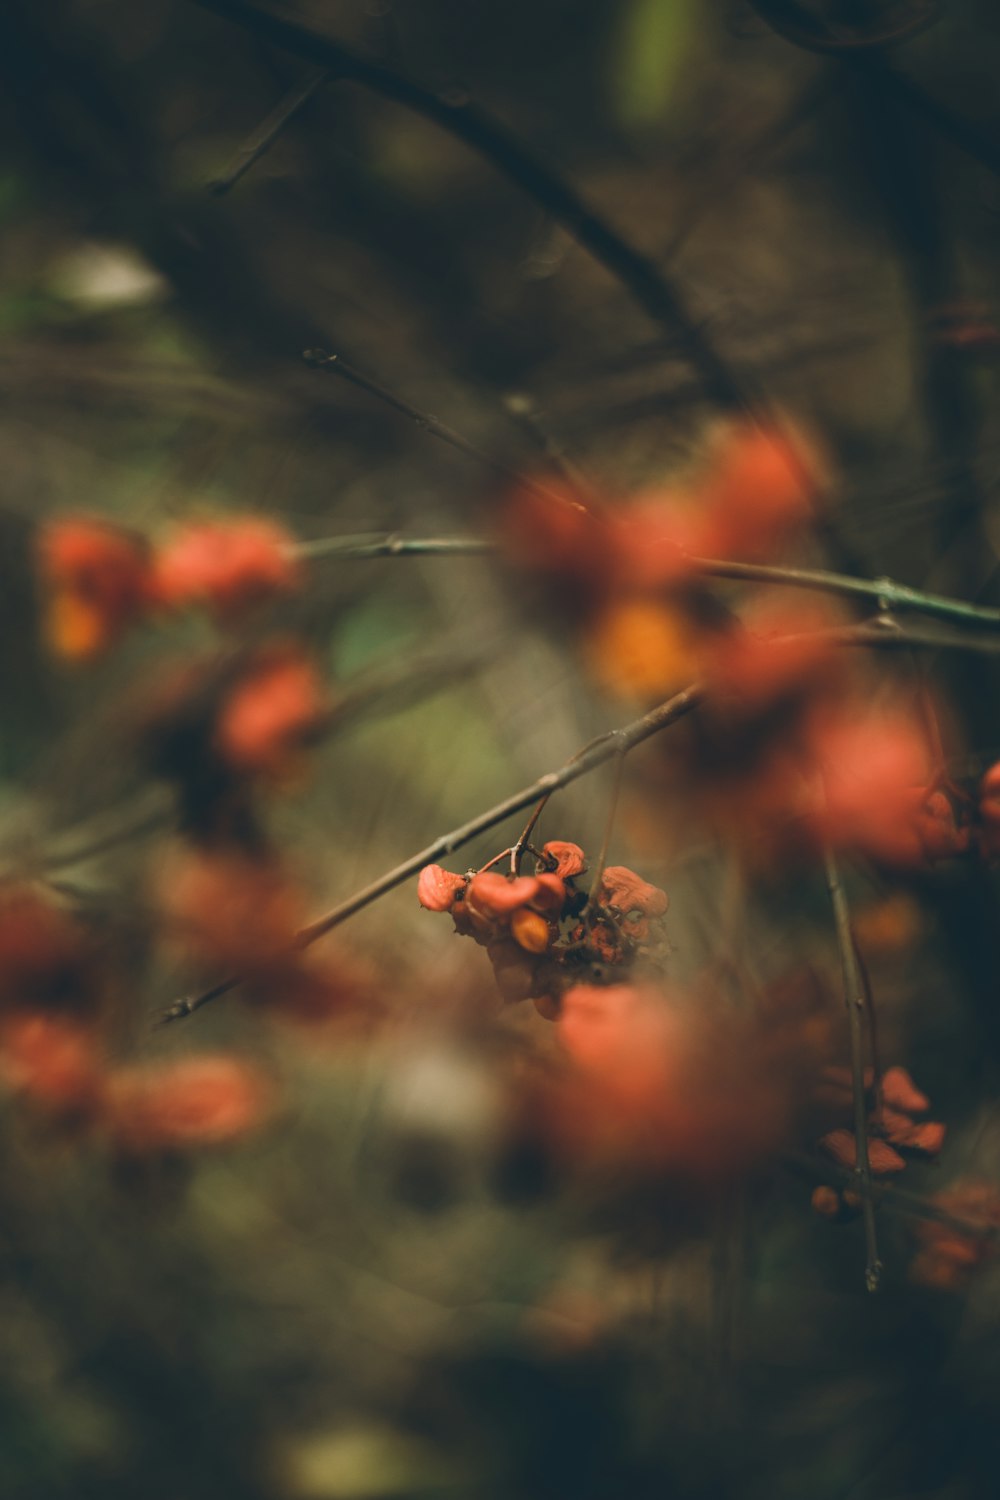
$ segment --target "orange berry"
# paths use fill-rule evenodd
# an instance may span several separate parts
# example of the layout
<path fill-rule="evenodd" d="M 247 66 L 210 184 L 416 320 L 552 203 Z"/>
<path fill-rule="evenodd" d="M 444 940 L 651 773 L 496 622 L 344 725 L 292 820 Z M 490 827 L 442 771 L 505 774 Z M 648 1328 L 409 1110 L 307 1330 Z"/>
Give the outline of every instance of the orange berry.
<path fill-rule="evenodd" d="M 822 1217 L 832 1220 L 838 1217 L 841 1209 L 841 1201 L 840 1196 L 834 1188 L 826 1185 L 820 1185 L 815 1188 L 811 1196 L 811 1204 L 813 1211 Z"/>
<path fill-rule="evenodd" d="M 549 946 L 552 935 L 549 925 L 541 915 L 528 909 L 523 908 L 513 913 L 510 924 L 511 933 L 518 945 L 529 952 L 538 954 L 544 952 Z"/>

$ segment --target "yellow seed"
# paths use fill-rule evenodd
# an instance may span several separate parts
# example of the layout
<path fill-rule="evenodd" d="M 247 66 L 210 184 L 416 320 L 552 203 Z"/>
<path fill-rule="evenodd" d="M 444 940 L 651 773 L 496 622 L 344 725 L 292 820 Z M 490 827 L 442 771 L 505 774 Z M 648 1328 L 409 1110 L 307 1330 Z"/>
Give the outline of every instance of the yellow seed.
<path fill-rule="evenodd" d="M 511 919 L 511 933 L 518 945 L 529 952 L 539 954 L 548 948 L 551 938 L 551 931 L 548 924 L 541 915 L 526 908 L 521 908 L 514 913 Z"/>

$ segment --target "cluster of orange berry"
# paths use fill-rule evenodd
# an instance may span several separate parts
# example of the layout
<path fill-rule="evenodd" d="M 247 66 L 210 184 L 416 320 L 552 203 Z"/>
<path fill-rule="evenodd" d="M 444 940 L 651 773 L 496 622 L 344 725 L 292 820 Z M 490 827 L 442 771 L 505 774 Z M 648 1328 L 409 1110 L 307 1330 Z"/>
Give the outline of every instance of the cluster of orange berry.
<path fill-rule="evenodd" d="M 71 660 L 89 660 L 107 651 L 133 625 L 158 615 L 194 608 L 204 609 L 221 625 L 237 621 L 258 605 L 297 588 L 302 578 L 291 538 L 280 526 L 263 518 L 237 517 L 183 526 L 156 547 L 139 532 L 102 519 L 71 515 L 48 523 L 40 532 L 37 550 L 40 576 L 45 594 L 47 635 L 54 652 Z"/>
<path fill-rule="evenodd" d="M 221 1053 L 139 1064 L 120 1064 L 108 1047 L 109 976 L 98 948 L 81 923 L 30 886 L 8 889 L 0 903 L 0 1083 L 40 1120 L 63 1131 L 103 1140 L 118 1156 L 131 1157 L 170 1154 L 234 1140 L 256 1125 L 271 1110 L 272 1085 L 257 1067 L 239 1058 Z"/>
<path fill-rule="evenodd" d="M 575 843 L 551 840 L 536 852 L 536 874 L 523 876 L 514 868 L 507 876 L 489 867 L 459 876 L 433 863 L 422 870 L 418 886 L 419 903 L 430 911 L 450 912 L 457 930 L 486 948 L 503 1001 L 510 1002 L 532 999 L 539 1014 L 551 1021 L 558 1017 L 563 994 L 575 984 L 618 984 L 640 962 L 654 963 L 666 954 L 661 920 L 668 907 L 668 895 L 624 866 L 607 866 L 588 891 L 578 884 L 587 869 L 584 851 Z"/>

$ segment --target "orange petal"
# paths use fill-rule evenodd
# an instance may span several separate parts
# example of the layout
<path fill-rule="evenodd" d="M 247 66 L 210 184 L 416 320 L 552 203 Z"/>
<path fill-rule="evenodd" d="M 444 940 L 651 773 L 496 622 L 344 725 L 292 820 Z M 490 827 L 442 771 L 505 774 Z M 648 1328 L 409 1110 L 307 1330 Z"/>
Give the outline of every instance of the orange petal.
<path fill-rule="evenodd" d="M 418 880 L 418 899 L 421 906 L 428 910 L 438 912 L 450 910 L 459 892 L 464 888 L 465 878 L 446 870 L 438 864 L 432 864 L 421 870 Z"/>
<path fill-rule="evenodd" d="M 918 1113 L 926 1111 L 931 1105 L 927 1096 L 917 1089 L 909 1073 L 903 1067 L 895 1066 L 888 1069 L 883 1076 L 881 1083 L 883 1101 L 892 1108 L 908 1113 Z"/>
<path fill-rule="evenodd" d="M 542 854 L 555 860 L 556 864 L 551 873 L 563 879 L 568 879 L 583 872 L 586 867 L 586 860 L 583 850 L 575 843 L 564 841 L 549 841 L 543 846 Z"/>
<path fill-rule="evenodd" d="M 486 872 L 473 876 L 465 896 L 466 902 L 474 911 L 493 916 L 506 915 L 534 899 L 538 891 L 539 883 L 537 878 L 528 876 L 510 878 L 494 872 Z"/>

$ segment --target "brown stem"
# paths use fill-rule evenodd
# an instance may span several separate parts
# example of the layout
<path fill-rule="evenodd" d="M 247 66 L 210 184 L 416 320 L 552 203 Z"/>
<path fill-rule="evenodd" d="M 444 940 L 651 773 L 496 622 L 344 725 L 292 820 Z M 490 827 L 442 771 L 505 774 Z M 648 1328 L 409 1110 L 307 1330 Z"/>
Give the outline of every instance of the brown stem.
<path fill-rule="evenodd" d="M 557 771 L 546 774 L 531 785 L 428 846 L 302 930 L 296 937 L 294 949 L 306 948 L 329 931 L 415 874 L 426 864 L 433 863 L 540 798 L 571 783 L 615 755 L 629 752 L 634 746 L 673 723 L 704 701 L 703 685 L 695 683 L 629 725 L 602 735 L 578 752 Z M 915 645 L 972 650 L 1000 650 L 1000 642 L 962 635 L 948 637 L 908 630 L 890 620 L 891 632 L 882 620 L 878 623 L 818 632 L 840 646 L 906 647 Z M 199 996 L 183 998 L 168 1009 L 157 1024 L 162 1025 L 187 1015 L 236 986 L 244 976 L 236 974 Z"/>
<path fill-rule="evenodd" d="M 794 0 L 747 0 L 751 7 L 773 31 L 796 46 L 809 51 L 825 54 L 852 54 L 884 49 L 908 40 L 940 19 L 941 7 L 939 0 L 917 0 L 909 15 L 871 31 L 833 30 Z"/>
<path fill-rule="evenodd" d="M 597 509 L 598 498 L 590 482 L 543 422 L 536 405 L 530 396 L 522 392 L 510 392 L 504 399 L 504 408 L 528 433 L 538 445 L 542 453 L 567 480 L 576 493 L 587 499 L 588 505 Z"/>
<path fill-rule="evenodd" d="M 388 388 L 343 360 L 339 355 L 318 349 L 304 351 L 303 359 L 311 366 L 340 376 L 407 417 L 428 433 L 453 448 L 473 458 L 509 482 L 551 501 L 581 510 L 586 508 L 563 493 L 548 488 L 529 476 L 518 471 L 479 447 L 431 414 L 422 411 Z"/>
<path fill-rule="evenodd" d="M 900 610 L 924 614 L 959 625 L 977 625 L 983 629 L 1000 628 L 1000 609 L 979 605 L 942 595 L 925 592 L 885 577 L 869 579 L 823 570 L 743 562 L 725 559 L 690 558 L 692 568 L 707 576 L 734 581 L 800 588 L 869 600 L 878 606 L 888 621 L 881 629 L 893 630 L 892 610 Z M 294 544 L 294 555 L 309 559 L 332 557 L 355 560 L 389 557 L 436 555 L 487 555 L 499 549 L 490 540 L 468 537 L 406 538 L 389 534 L 334 537 Z M 546 498 L 557 498 L 556 492 L 545 491 Z"/>
<path fill-rule="evenodd" d="M 865 1011 L 865 995 L 850 923 L 849 907 L 836 860 L 828 849 L 824 857 L 827 882 L 832 902 L 837 943 L 840 955 L 849 1027 L 855 1136 L 857 1155 L 856 1178 L 860 1186 L 866 1246 L 865 1282 L 869 1292 L 875 1292 L 878 1288 L 882 1268 L 877 1243 L 867 1129 L 867 1105 L 864 1078 L 863 1039 L 862 1021 Z"/>
<path fill-rule="evenodd" d="M 209 182 L 209 190 L 217 196 L 222 196 L 233 188 L 253 165 L 265 155 L 285 128 L 320 88 L 332 79 L 331 71 L 324 69 L 314 69 L 306 79 L 292 88 L 239 148 L 229 165 L 221 174 Z"/>
<path fill-rule="evenodd" d="M 438 861 L 526 807 L 568 785 L 616 755 L 622 755 L 683 717 L 702 701 L 703 689 L 696 683 L 624 727 L 601 736 L 556 771 L 545 774 L 529 786 L 439 838 L 297 933 L 292 951 L 305 949 L 351 916 L 418 873 L 426 865 Z M 182 998 L 162 1014 L 157 1024 L 164 1025 L 188 1015 L 234 988 L 245 977 L 241 974 L 228 977 L 200 996 Z"/>
<path fill-rule="evenodd" d="M 1000 1226 L 957 1215 L 941 1207 L 932 1200 L 885 1182 L 873 1182 L 871 1190 L 873 1201 L 903 1216 L 942 1224 L 964 1234 L 993 1241 L 1000 1240 Z M 840 1185 L 854 1185 L 857 1177 L 852 1169 L 804 1155 L 786 1153 L 779 1158 L 781 1165 L 794 1174 L 811 1182 L 828 1182 Z"/>
<path fill-rule="evenodd" d="M 588 253 L 603 265 L 653 320 L 677 338 L 684 354 L 702 378 L 710 398 L 724 406 L 752 411 L 756 405 L 729 364 L 718 354 L 699 319 L 692 315 L 678 291 L 653 262 L 634 248 L 557 173 L 538 160 L 504 126 L 479 109 L 460 91 L 437 94 L 377 62 L 353 52 L 325 34 L 295 20 L 241 0 L 196 0 L 197 4 L 240 25 L 277 46 L 320 67 L 331 70 L 432 121 L 478 153 L 540 204 Z"/>
<path fill-rule="evenodd" d="M 539 801 L 520 836 L 511 849 L 511 870 L 514 875 L 519 874 L 521 860 L 525 848 L 529 847 L 528 842 L 537 823 L 552 794 L 547 792 Z"/>
<path fill-rule="evenodd" d="M 596 902 L 600 892 L 609 847 L 618 805 L 624 760 L 624 751 L 619 751 L 616 757 L 613 785 L 600 851 L 593 875 L 587 901 L 587 911 L 591 910 Z"/>

